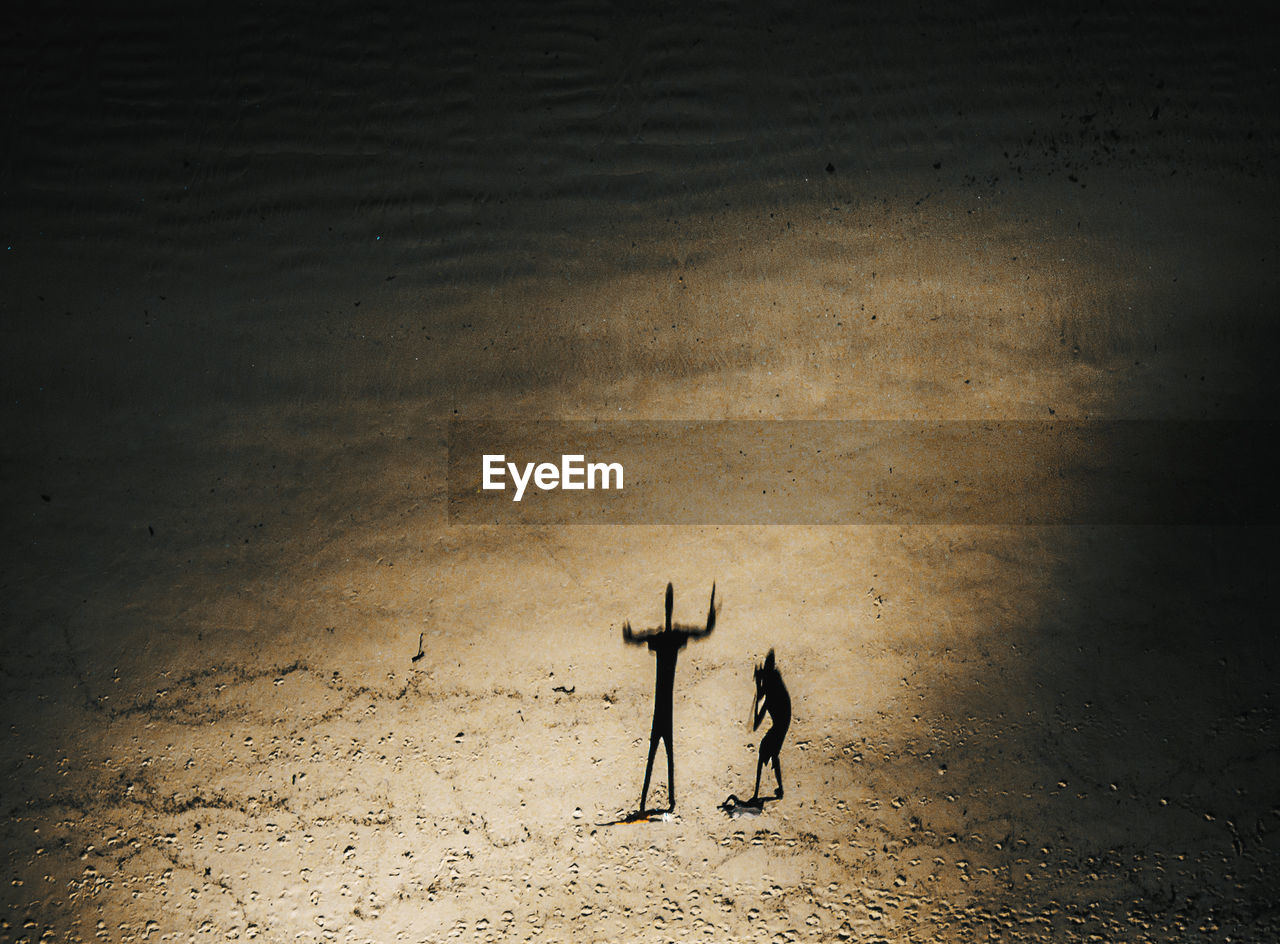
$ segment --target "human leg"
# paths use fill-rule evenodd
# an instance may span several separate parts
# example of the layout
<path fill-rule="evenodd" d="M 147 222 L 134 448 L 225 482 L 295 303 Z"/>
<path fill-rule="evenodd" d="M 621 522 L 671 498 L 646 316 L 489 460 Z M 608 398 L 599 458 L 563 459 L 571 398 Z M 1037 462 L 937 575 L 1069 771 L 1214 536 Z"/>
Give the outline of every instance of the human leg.
<path fill-rule="evenodd" d="M 665 735 L 666 750 L 667 754 L 668 776 L 669 810 L 675 810 L 676 794 L 674 770 L 674 754 L 671 733 L 669 730 Z"/>
<path fill-rule="evenodd" d="M 658 745 L 658 737 L 657 732 L 653 732 L 651 737 L 645 774 L 640 801 L 639 810 L 642 814 L 646 809 L 645 805 L 650 784 L 653 765 Z"/>

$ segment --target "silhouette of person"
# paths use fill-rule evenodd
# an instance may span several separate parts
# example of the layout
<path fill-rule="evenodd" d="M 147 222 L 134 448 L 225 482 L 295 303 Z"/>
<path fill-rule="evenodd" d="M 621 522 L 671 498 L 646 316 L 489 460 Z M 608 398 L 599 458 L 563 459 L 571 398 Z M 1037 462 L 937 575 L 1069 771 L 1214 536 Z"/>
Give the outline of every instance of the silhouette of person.
<path fill-rule="evenodd" d="M 666 591 L 666 615 L 665 628 L 635 633 L 628 622 L 623 626 L 623 638 L 627 643 L 648 646 L 656 655 L 656 675 L 653 718 L 647 764 L 637 816 L 643 816 L 656 752 L 660 740 L 665 742 L 668 771 L 669 810 L 674 810 L 676 801 L 672 734 L 673 722 L 673 697 L 674 679 L 678 654 L 689 640 L 705 637 L 714 630 L 716 619 L 715 587 L 713 582 L 710 606 L 705 627 L 672 625 L 673 587 L 669 582 Z"/>
<path fill-rule="evenodd" d="M 761 741 L 758 757 L 755 789 L 751 802 L 758 802 L 762 770 L 766 761 L 771 761 L 778 785 L 775 798 L 781 799 L 784 794 L 779 753 L 790 723 L 791 715 L 791 704 L 789 695 L 776 666 L 774 650 L 770 649 L 764 663 L 756 667 L 754 675 L 756 692 L 753 704 L 753 731 L 758 729 L 766 713 L 770 714 L 771 726 Z"/>

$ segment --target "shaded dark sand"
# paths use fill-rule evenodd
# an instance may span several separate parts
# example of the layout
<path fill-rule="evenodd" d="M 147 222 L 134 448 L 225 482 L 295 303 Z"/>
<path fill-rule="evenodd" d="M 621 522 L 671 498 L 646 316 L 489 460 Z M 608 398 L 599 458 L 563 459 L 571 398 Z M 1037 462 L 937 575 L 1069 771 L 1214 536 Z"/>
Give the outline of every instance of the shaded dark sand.
<path fill-rule="evenodd" d="M 4 826 L 3 939 L 542 940 L 1166 940 L 1274 939 L 1280 793 L 1275 745 L 1274 528 L 1213 526 L 448 527 L 443 425 L 452 417 L 774 419 L 1272 419 L 1276 233 L 1271 39 L 1226 14 L 986 13 L 976 20 L 816 8 L 785 19 L 706 11 L 697 23 L 595 17 L 555 5 L 473 20 L 455 11 L 422 25 L 375 13 L 345 31 L 327 21 L 126 17 L 69 31 L 52 16 L 8 42 L 3 100 L 20 133 L 0 156 L 14 208 L 0 264 L 9 339 L 3 349 Z M 678 808 L 669 820 L 616 824 L 638 801 L 651 711 L 653 657 L 621 644 L 621 621 L 656 625 L 669 579 L 679 621 L 700 619 L 713 578 L 724 601 L 717 632 L 682 655 L 675 690 Z M 757 817 L 727 818 L 716 804 L 751 792 L 758 739 L 746 722 L 753 664 L 774 647 L 796 711 L 782 757 L 787 794 Z M 649 805 L 666 805 L 661 762 Z"/>

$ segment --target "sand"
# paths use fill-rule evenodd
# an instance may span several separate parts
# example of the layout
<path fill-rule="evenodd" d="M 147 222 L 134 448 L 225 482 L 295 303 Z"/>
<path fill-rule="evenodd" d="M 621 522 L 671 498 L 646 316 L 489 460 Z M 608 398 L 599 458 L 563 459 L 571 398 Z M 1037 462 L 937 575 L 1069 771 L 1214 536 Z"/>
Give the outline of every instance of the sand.
<path fill-rule="evenodd" d="M 636 14 L 556 2 L 493 8 L 229 11 L 4 14 L 3 289 L 3 601 L 3 940 L 542 941 L 1274 940 L 1280 933 L 1274 878 L 1280 846 L 1272 585 L 1277 510 L 1265 502 L 1274 387 L 1277 126 L 1273 34 L 1229 9 L 1002 8 L 935 13 L 893 5 L 666 8 Z M 1212 488 L 1247 495 L 1227 523 L 1166 502 L 1149 525 L 891 521 L 873 525 L 458 525 L 446 511 L 448 422 L 486 420 L 1228 421 L 1258 424 L 1258 460 Z M 674 691 L 678 807 L 669 818 L 618 824 L 638 803 L 652 710 L 653 656 L 622 643 L 622 624 L 658 625 L 669 580 L 678 621 L 702 620 L 713 580 L 723 604 L 715 633 L 682 653 Z M 751 791 L 760 732 L 750 731 L 751 668 L 773 647 L 795 711 L 782 758 L 787 793 L 758 816 L 727 817 L 718 804 Z M 707 488 L 672 465 L 672 488 Z M 668 797 L 660 762 L 650 805 Z"/>

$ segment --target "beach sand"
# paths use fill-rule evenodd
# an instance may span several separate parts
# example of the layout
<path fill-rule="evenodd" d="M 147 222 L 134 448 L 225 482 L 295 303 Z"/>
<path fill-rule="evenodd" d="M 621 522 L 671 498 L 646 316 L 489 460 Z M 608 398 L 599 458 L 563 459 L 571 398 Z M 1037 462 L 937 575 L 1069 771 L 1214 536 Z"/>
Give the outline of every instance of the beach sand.
<path fill-rule="evenodd" d="M 1276 752 L 1275 507 L 1237 508 L 1229 524 L 1162 507 L 1154 524 L 914 522 L 862 525 L 451 525 L 445 508 L 448 422 L 487 419 L 1199 421 L 1258 423 L 1258 464 L 1238 470 L 1241 494 L 1257 499 L 1273 420 L 1277 234 L 1274 36 L 1227 9 L 1013 8 L 933 13 L 886 4 L 603 10 L 561 1 L 492 8 L 149 12 L 5 14 L 2 95 L 9 138 L 0 155 L 4 200 L 1 499 L 3 536 L 3 940 L 544 941 L 1267 941 L 1279 936 L 1280 762 Z M 674 690 L 678 808 L 665 820 L 619 823 L 638 803 L 653 705 L 653 656 L 623 643 L 621 625 L 658 626 L 669 580 L 678 622 L 702 621 L 713 580 L 722 605 L 715 633 L 682 652 Z M 748 724 L 753 666 L 774 648 L 795 712 L 781 755 L 787 793 L 758 816 L 729 818 L 717 804 L 751 794 L 759 735 Z M 658 761 L 650 804 L 666 805 L 665 765 Z"/>

